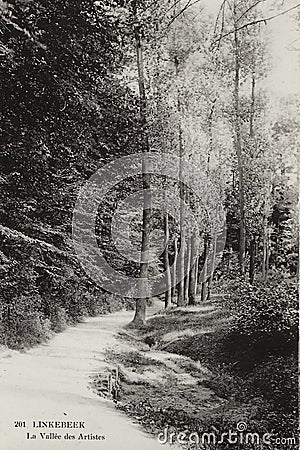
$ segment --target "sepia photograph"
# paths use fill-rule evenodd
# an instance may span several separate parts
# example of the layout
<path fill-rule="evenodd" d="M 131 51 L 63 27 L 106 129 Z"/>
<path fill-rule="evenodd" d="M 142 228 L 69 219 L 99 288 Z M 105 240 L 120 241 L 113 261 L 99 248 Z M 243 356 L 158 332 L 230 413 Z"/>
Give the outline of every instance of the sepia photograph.
<path fill-rule="evenodd" d="M 299 446 L 299 246 L 300 128 L 300 1 L 291 0 L 0 0 L 0 379 L 0 450 L 297 450 Z"/>

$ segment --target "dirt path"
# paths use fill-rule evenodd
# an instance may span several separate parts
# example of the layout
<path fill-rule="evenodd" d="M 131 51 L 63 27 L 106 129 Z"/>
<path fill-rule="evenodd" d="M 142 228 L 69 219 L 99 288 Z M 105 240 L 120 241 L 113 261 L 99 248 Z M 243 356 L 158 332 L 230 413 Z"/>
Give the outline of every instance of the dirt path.
<path fill-rule="evenodd" d="M 144 433 L 138 425 L 134 424 L 124 415 L 118 412 L 112 403 L 100 399 L 89 387 L 90 377 L 103 369 L 107 365 L 104 361 L 104 351 L 107 346 L 111 346 L 116 331 L 131 320 L 133 312 L 120 312 L 108 316 L 92 318 L 56 336 L 48 343 L 37 347 L 25 353 L 11 352 L 7 351 L 0 356 L 0 394 L 1 402 L 0 425 L 0 450 L 21 450 L 29 448 L 33 450 L 55 449 L 60 450 L 92 449 L 101 448 L 108 450 L 132 450 L 140 448 L 144 450 L 157 450 L 169 447 L 160 445 L 155 439 Z M 85 422 L 84 434 L 104 435 L 106 440 L 76 440 L 81 430 L 68 430 L 69 435 L 75 435 L 75 440 L 64 440 L 65 430 L 33 429 L 33 421 L 78 421 Z M 41 439 L 40 432 L 47 434 L 51 431 L 62 435 L 61 440 L 49 440 Z M 15 421 L 26 421 L 26 428 L 14 426 Z M 36 439 L 27 440 L 27 433 L 38 435 Z M 156 304 L 151 310 L 150 314 L 158 308 Z"/>

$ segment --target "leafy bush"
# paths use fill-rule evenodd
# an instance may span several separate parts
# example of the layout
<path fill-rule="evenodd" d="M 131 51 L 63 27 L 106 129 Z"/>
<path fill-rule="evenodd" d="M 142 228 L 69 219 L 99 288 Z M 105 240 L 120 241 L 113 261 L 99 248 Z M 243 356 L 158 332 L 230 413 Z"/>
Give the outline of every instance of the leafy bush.
<path fill-rule="evenodd" d="M 274 280 L 266 284 L 260 283 L 255 285 L 251 285 L 245 282 L 240 282 L 238 286 L 234 285 L 231 294 L 230 304 L 235 316 L 226 338 L 226 348 L 233 359 L 238 362 L 239 368 L 246 371 L 252 369 L 257 364 L 270 356 L 286 356 L 297 352 L 298 332 L 297 293 L 296 284 L 285 281 L 275 282 Z"/>
<path fill-rule="evenodd" d="M 63 331 L 67 326 L 69 322 L 69 319 L 67 313 L 64 308 L 63 308 L 59 306 L 52 310 L 51 313 L 51 319 L 50 317 L 51 323 L 51 327 L 54 332 L 58 333 Z"/>
<path fill-rule="evenodd" d="M 294 430 L 297 422 L 298 386 L 298 365 L 297 361 L 298 339 L 298 312 L 297 287 L 295 283 L 281 279 L 276 280 L 272 279 L 267 283 L 258 283 L 252 286 L 240 280 L 238 285 L 232 283 L 227 303 L 233 312 L 234 318 L 226 333 L 223 345 L 224 355 L 229 373 L 244 379 L 246 384 L 242 388 L 246 392 L 245 386 L 249 386 L 249 393 L 260 394 L 271 405 L 268 413 L 269 423 L 278 431 Z"/>
<path fill-rule="evenodd" d="M 69 324 L 74 324 L 86 316 L 112 312 L 130 305 L 130 301 L 105 293 L 87 279 L 75 258 L 63 251 L 42 241 L 31 238 L 19 232 L 0 225 L 1 250 L 0 255 L 0 270 L 1 282 L 0 305 L 0 344 L 4 344 L 12 348 L 28 348 L 49 338 L 53 332 L 60 332 Z"/>
<path fill-rule="evenodd" d="M 22 348 L 27 348 L 42 342 L 51 336 L 51 321 L 47 318 L 36 309 L 36 302 L 32 299 L 25 298 L 21 296 L 19 298 L 6 305 L 1 304 L 0 313 L 1 321 L 0 336 L 1 342 L 11 348 L 19 349 Z"/>
<path fill-rule="evenodd" d="M 298 405 L 298 370 L 297 358 L 291 356 L 289 357 L 280 357 L 272 358 L 257 369 L 252 379 L 252 384 L 263 393 L 265 398 L 269 400 L 279 408 L 291 413 L 296 414 Z"/>

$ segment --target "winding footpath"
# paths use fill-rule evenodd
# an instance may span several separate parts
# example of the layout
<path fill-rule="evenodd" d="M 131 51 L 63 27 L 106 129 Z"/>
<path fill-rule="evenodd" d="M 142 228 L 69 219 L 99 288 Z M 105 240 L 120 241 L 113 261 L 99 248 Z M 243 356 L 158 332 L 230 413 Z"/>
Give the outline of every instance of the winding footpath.
<path fill-rule="evenodd" d="M 88 319 L 83 323 L 77 325 L 54 337 L 51 341 L 23 353 L 8 351 L 0 353 L 0 398 L 1 402 L 0 423 L 0 450 L 46 450 L 50 449 L 61 450 L 67 449 L 72 450 L 80 449 L 85 450 L 95 449 L 114 450 L 159 450 L 171 448 L 158 443 L 156 439 L 143 432 L 139 426 L 117 410 L 111 402 L 99 398 L 89 386 L 91 377 L 100 372 L 106 365 L 104 358 L 105 349 L 112 346 L 116 332 L 132 319 L 132 312 L 122 311 L 111 315 Z M 33 428 L 34 420 L 38 426 L 38 421 L 84 422 L 85 429 L 65 429 Z M 84 437 L 92 435 L 105 436 L 105 440 L 92 440 Z M 76 439 L 65 439 L 65 434 L 74 435 Z M 55 433 L 61 435 L 61 439 L 55 438 Z M 45 438 L 52 432 L 51 439 Z M 37 439 L 28 439 L 34 435 Z M 155 312 L 157 305 L 150 312 Z M 83 438 L 78 440 L 81 432 Z"/>

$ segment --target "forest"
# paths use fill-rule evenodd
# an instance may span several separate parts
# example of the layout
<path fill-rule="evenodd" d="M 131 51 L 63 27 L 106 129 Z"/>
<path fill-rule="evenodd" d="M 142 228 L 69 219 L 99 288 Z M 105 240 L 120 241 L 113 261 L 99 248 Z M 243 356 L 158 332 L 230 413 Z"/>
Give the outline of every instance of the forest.
<path fill-rule="evenodd" d="M 131 382 L 124 376 L 122 409 L 154 433 L 170 424 L 180 432 L 188 427 L 205 428 L 217 423 L 220 429 L 244 414 L 253 429 L 272 430 L 285 436 L 295 436 L 298 420 L 298 380 L 299 172 L 300 100 L 298 91 L 290 86 L 292 69 L 281 67 L 286 73 L 286 92 L 271 80 L 280 65 L 280 56 L 275 60 L 276 23 L 292 28 L 290 53 L 299 57 L 300 4 L 295 0 L 137 0 L 9 0 L 0 2 L 1 140 L 0 163 L 0 265 L 1 281 L 0 304 L 0 346 L 23 351 L 45 341 L 87 317 L 131 309 L 133 318 L 124 336 L 203 364 L 214 375 L 202 382 L 220 398 L 230 402 L 210 414 L 192 415 L 190 403 L 176 408 L 174 391 L 145 390 L 145 383 Z M 128 355 L 111 355 L 112 364 L 149 365 L 136 350 Z M 91 220 L 93 237 L 114 275 L 112 282 L 91 249 L 88 228 Z M 107 166 L 107 192 L 95 207 L 94 203 L 104 192 L 106 181 L 96 187 L 91 179 Z M 147 309 L 159 299 L 162 312 L 147 322 Z M 176 394 L 198 406 L 197 392 L 183 390 Z M 169 397 L 169 405 L 163 410 L 159 396 Z M 274 446 L 237 448 L 298 448 L 292 445 Z M 206 308 L 213 308 L 214 314 L 201 317 Z"/>

